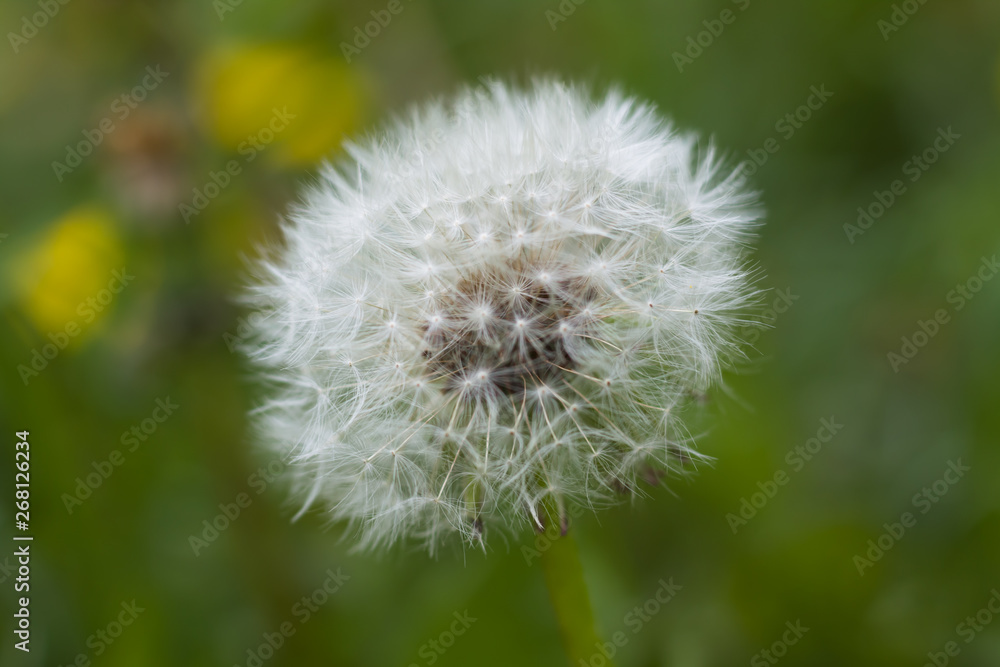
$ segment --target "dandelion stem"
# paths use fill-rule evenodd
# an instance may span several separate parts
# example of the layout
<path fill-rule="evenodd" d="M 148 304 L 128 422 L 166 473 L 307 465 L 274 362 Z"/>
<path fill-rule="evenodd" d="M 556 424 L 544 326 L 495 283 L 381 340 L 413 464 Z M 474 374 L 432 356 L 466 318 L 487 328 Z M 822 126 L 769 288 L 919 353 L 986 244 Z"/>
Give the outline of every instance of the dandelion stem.
<path fill-rule="evenodd" d="M 558 530 L 550 530 L 556 536 L 548 535 L 552 542 L 547 550 L 542 551 L 540 561 L 546 583 L 559 626 L 563 644 L 570 664 L 574 667 L 590 664 L 601 643 L 596 631 L 592 609 L 576 543 L 570 534 L 560 535 Z M 612 661 L 608 660 L 601 664 L 614 667 Z"/>

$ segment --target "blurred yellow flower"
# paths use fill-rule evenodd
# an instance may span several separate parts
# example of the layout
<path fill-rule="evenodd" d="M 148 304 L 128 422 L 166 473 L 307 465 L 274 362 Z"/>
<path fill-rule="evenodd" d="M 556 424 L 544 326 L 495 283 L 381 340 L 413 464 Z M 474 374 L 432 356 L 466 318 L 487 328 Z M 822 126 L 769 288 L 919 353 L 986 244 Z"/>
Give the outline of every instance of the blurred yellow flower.
<path fill-rule="evenodd" d="M 367 97 L 363 79 L 338 58 L 320 56 L 300 47 L 277 45 L 242 45 L 223 48 L 207 55 L 199 65 L 198 96 L 202 104 L 203 121 L 220 144 L 241 154 L 248 162 L 256 156 L 256 152 L 273 144 L 267 151 L 271 158 L 287 164 L 312 164 L 329 155 L 339 147 L 343 137 L 357 129 L 363 120 Z"/>
<path fill-rule="evenodd" d="M 108 312 L 107 304 L 95 301 L 93 306 L 87 303 L 98 298 L 124 267 L 124 253 L 111 215 L 103 209 L 91 206 L 83 206 L 72 210 L 56 221 L 35 247 L 25 253 L 15 269 L 14 282 L 25 312 L 38 330 L 43 333 L 62 331 L 70 322 L 76 322 L 82 329 Z"/>

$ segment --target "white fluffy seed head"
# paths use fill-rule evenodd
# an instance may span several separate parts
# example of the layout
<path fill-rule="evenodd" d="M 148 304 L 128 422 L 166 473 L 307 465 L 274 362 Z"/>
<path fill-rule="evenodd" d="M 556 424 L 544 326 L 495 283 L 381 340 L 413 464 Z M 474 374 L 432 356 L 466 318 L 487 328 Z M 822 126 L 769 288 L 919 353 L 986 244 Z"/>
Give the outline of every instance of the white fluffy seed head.
<path fill-rule="evenodd" d="M 724 174 L 713 150 L 676 131 L 648 106 L 613 91 L 596 102 L 585 89 L 540 80 L 523 92 L 498 83 L 461 93 L 453 103 L 423 105 L 376 137 L 347 147 L 349 159 L 330 168 L 284 227 L 287 243 L 261 263 L 248 302 L 266 316 L 248 351 L 274 385 L 260 413 L 268 444 L 287 459 L 302 496 L 357 526 L 362 546 L 377 546 L 412 537 L 433 548 L 454 533 L 479 542 L 490 527 L 512 527 L 527 520 L 537 524 L 539 506 L 575 502 L 595 506 L 695 457 L 679 413 L 687 398 L 708 388 L 738 348 L 735 332 L 752 293 L 745 255 L 758 210 L 739 173 Z"/>

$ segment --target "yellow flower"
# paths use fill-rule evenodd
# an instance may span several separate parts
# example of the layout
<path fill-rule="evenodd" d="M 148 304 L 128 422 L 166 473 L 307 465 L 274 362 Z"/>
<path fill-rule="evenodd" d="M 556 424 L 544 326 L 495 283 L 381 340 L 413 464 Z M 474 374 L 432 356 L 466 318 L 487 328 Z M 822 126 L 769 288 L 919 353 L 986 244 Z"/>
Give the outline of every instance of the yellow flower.
<path fill-rule="evenodd" d="M 327 156 L 338 148 L 344 136 L 356 130 L 363 119 L 366 96 L 363 82 L 355 72 L 337 58 L 319 56 L 303 48 L 280 45 L 243 45 L 224 48 L 208 55 L 201 64 L 198 79 L 198 97 L 201 101 L 203 121 L 220 144 L 239 153 L 248 161 L 264 148 L 270 158 L 288 164 L 311 164 Z"/>
<path fill-rule="evenodd" d="M 85 324 L 79 310 L 86 310 L 91 322 L 111 310 L 104 307 L 87 310 L 87 300 L 97 298 L 113 278 L 114 271 L 123 268 L 123 252 L 112 217 L 105 210 L 91 206 L 84 206 L 72 210 L 59 219 L 47 232 L 36 247 L 26 253 L 15 270 L 14 281 L 26 314 L 38 330 L 43 333 L 62 331 L 68 323 L 76 321 L 83 328 Z"/>

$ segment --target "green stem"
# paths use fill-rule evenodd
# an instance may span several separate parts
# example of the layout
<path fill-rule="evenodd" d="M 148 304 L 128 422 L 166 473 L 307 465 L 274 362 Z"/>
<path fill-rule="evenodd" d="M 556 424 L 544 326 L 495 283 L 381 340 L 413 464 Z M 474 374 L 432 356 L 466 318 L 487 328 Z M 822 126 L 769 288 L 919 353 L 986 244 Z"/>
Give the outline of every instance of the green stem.
<path fill-rule="evenodd" d="M 565 650 L 571 667 L 583 667 L 590 664 L 595 655 L 605 656 L 599 649 L 601 641 L 596 632 L 594 619 L 576 543 L 569 534 L 551 537 L 551 545 L 541 553 L 540 560 L 549 595 L 556 614 Z M 609 659 L 601 663 L 609 667 L 615 667 Z"/>

